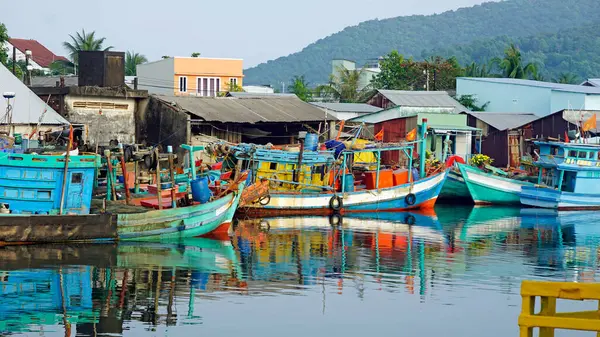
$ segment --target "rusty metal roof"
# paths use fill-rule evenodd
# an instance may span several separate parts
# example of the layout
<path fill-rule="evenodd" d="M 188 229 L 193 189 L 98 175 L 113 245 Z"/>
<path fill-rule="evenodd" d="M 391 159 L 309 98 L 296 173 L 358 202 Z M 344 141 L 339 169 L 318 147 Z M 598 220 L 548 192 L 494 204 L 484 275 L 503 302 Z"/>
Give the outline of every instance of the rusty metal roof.
<path fill-rule="evenodd" d="M 331 120 L 337 120 L 337 118 L 312 105 L 301 100 L 295 96 L 259 97 L 209 97 L 152 95 L 156 98 L 171 105 L 176 106 L 185 111 L 206 121 L 247 123 L 270 122 L 303 122 Z"/>

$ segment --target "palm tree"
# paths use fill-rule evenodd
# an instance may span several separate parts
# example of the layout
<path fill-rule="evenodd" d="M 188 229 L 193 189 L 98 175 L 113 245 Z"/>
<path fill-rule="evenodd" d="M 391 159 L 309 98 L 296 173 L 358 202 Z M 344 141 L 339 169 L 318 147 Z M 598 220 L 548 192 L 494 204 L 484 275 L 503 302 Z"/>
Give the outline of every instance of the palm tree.
<path fill-rule="evenodd" d="M 102 47 L 105 40 L 104 37 L 97 39 L 95 37 L 95 30 L 88 34 L 87 34 L 83 28 L 81 33 L 77 32 L 75 36 L 69 35 L 72 41 L 70 42 L 64 41 L 63 45 L 68 52 L 70 57 L 74 64 L 78 64 L 78 57 L 79 51 L 107 51 L 113 48 L 112 46 L 106 47 Z"/>
<path fill-rule="evenodd" d="M 125 61 L 125 75 L 128 76 L 135 76 L 136 74 L 136 69 L 137 65 L 142 64 L 148 62 L 147 58 L 143 55 L 136 52 L 131 51 L 127 51 Z"/>
<path fill-rule="evenodd" d="M 579 83 L 579 77 L 576 75 L 572 73 L 561 73 L 557 79 L 556 78 L 555 82 L 563 84 L 575 84 Z"/>
<path fill-rule="evenodd" d="M 512 43 L 505 51 L 505 57 L 500 61 L 500 67 L 503 73 L 503 77 L 507 78 L 524 79 L 528 78 L 528 76 L 533 74 L 537 74 L 538 70 L 536 65 L 533 63 L 529 63 L 523 67 L 523 62 L 521 53 L 519 49 Z"/>
<path fill-rule="evenodd" d="M 310 89 L 308 87 L 309 83 L 305 80 L 304 76 L 295 76 L 292 80 L 290 87 L 290 92 L 293 93 L 299 98 L 304 101 L 309 101 L 312 97 L 312 93 Z"/>
<path fill-rule="evenodd" d="M 490 77 L 496 77 L 500 76 L 496 73 L 496 69 L 498 68 L 501 61 L 499 58 L 493 58 L 486 63 L 480 64 L 473 62 L 465 67 L 464 72 L 466 77 L 483 77 L 481 78 Z"/>
<path fill-rule="evenodd" d="M 322 97 L 328 97 L 343 103 L 351 103 L 358 102 L 364 99 L 370 91 L 370 84 L 364 88 L 359 88 L 359 82 L 363 72 L 363 70 L 350 70 L 343 67 L 337 67 L 337 75 L 334 74 L 330 75 L 330 79 L 328 84 L 319 86 L 316 89 L 317 94 Z"/>

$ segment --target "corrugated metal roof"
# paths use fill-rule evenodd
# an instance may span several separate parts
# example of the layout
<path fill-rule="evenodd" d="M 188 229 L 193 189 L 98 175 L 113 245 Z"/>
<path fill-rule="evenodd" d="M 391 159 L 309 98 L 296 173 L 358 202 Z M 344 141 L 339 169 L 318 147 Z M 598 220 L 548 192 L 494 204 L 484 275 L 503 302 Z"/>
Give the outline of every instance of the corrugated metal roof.
<path fill-rule="evenodd" d="M 321 108 L 331 110 L 337 112 L 363 113 L 372 113 L 377 112 L 382 110 L 381 108 L 367 104 L 363 103 L 340 103 L 318 102 L 311 102 L 310 104 L 314 105 Z"/>
<path fill-rule="evenodd" d="M 15 124 L 37 124 L 40 118 L 45 111 L 44 117 L 41 124 L 50 125 L 64 125 L 70 123 L 50 107 L 43 101 L 5 67 L 0 64 L 0 87 L 3 92 L 15 92 L 15 98 L 10 102 L 13 106 L 12 121 Z M 0 115 L 4 115 L 4 111 L 6 111 L 7 103 L 5 99 L 0 96 Z"/>
<path fill-rule="evenodd" d="M 445 91 L 411 91 L 389 90 L 377 90 L 379 92 L 397 106 L 416 107 L 453 107 L 456 113 L 470 110 L 454 99 Z"/>
<path fill-rule="evenodd" d="M 513 129 L 524 125 L 533 122 L 541 117 L 531 113 L 505 113 L 483 112 L 468 112 L 469 115 L 473 116 L 491 126 L 501 131 L 509 129 Z"/>
<path fill-rule="evenodd" d="M 296 97 L 296 95 L 295 94 L 287 93 L 264 93 L 242 92 L 228 92 L 227 95 L 228 97 L 245 98 L 259 98 L 280 97 Z"/>
<path fill-rule="evenodd" d="M 547 88 L 556 91 L 571 92 L 587 94 L 600 94 L 600 88 L 579 85 L 555 83 L 530 80 L 517 79 L 505 78 L 465 78 L 463 77 L 459 80 L 467 80 L 483 82 L 505 84 L 519 85 L 526 86 L 542 88 Z"/>
<path fill-rule="evenodd" d="M 56 87 L 56 83 L 60 81 L 60 76 L 37 76 L 32 78 L 32 87 Z M 67 87 L 74 86 L 78 86 L 78 76 L 64 76 L 64 86 Z"/>
<path fill-rule="evenodd" d="M 153 95 L 157 98 L 170 104 L 174 104 L 184 110 L 191 114 L 201 118 L 206 121 L 230 122 L 245 123 L 270 122 L 302 122 L 332 120 L 337 120 L 337 118 L 310 104 L 298 99 L 295 95 L 287 96 L 241 98 L 229 97 L 213 97 L 175 96 Z"/>
<path fill-rule="evenodd" d="M 584 85 L 594 87 L 600 87 L 600 78 L 591 78 L 593 79 L 588 79 L 588 80 L 583 82 L 581 85 Z"/>

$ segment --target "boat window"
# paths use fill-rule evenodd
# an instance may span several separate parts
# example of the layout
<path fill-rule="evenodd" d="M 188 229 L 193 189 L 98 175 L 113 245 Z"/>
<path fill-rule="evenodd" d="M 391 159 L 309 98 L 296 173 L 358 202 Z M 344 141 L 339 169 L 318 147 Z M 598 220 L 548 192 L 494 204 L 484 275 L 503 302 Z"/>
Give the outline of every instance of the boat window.
<path fill-rule="evenodd" d="M 51 199 L 51 191 L 38 191 L 38 199 Z"/>
<path fill-rule="evenodd" d="M 586 159 L 587 157 L 587 152 L 581 151 L 578 154 L 578 158 Z"/>
<path fill-rule="evenodd" d="M 271 164 L 270 162 L 270 170 L 276 170 L 277 168 L 277 164 L 276 162 L 272 162 Z"/>
<path fill-rule="evenodd" d="M 568 155 L 570 157 L 576 158 L 577 156 L 577 151 L 571 150 Z"/>
<path fill-rule="evenodd" d="M 71 177 L 71 183 L 76 184 L 81 184 L 82 182 L 82 178 L 83 174 L 81 173 L 73 173 Z"/>
<path fill-rule="evenodd" d="M 569 171 L 565 171 L 563 179 L 563 185 L 561 190 L 567 192 L 574 192 L 577 173 Z"/>

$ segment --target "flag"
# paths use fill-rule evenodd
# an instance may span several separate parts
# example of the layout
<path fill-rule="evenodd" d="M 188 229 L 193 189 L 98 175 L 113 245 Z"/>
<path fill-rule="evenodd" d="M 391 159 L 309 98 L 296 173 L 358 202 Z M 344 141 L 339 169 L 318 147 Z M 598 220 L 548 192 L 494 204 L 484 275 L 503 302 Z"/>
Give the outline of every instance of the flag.
<path fill-rule="evenodd" d="M 597 125 L 596 115 L 594 112 L 593 114 L 589 119 L 584 122 L 582 127 L 582 131 L 588 131 L 592 129 L 596 129 Z"/>
<path fill-rule="evenodd" d="M 568 143 L 570 142 L 567 131 L 565 131 L 565 142 Z"/>
<path fill-rule="evenodd" d="M 417 131 L 416 128 L 414 128 L 409 132 L 407 133 L 406 138 L 407 141 L 413 141 L 415 140 L 417 135 Z"/>
<path fill-rule="evenodd" d="M 374 137 L 374 139 L 379 141 L 383 141 L 384 131 L 383 127 Z"/>

